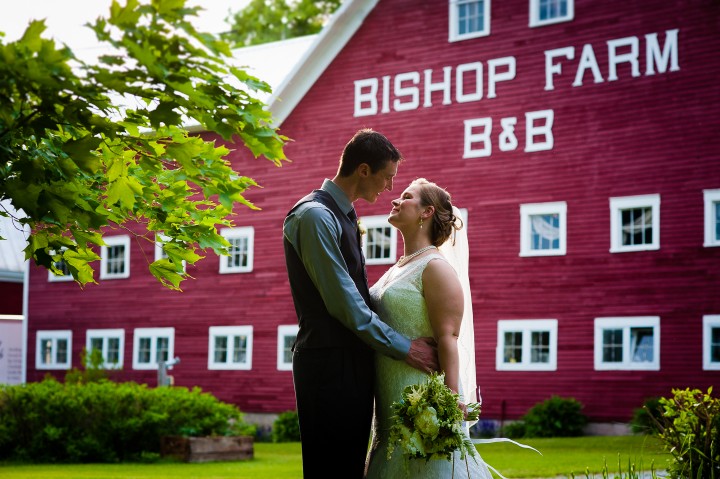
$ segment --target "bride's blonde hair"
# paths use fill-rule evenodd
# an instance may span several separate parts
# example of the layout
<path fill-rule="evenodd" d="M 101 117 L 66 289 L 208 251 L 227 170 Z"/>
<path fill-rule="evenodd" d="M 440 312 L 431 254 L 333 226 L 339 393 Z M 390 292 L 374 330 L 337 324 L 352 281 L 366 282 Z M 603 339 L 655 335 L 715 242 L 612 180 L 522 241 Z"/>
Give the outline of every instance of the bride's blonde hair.
<path fill-rule="evenodd" d="M 438 185 L 423 178 L 418 178 L 411 183 L 410 186 L 419 186 L 419 196 L 420 202 L 422 207 L 433 206 L 435 211 L 432 217 L 431 228 L 431 240 L 433 245 L 437 247 L 441 246 L 457 230 L 461 229 L 463 225 L 462 219 L 456 216 L 453 212 L 453 207 L 450 194 Z"/>

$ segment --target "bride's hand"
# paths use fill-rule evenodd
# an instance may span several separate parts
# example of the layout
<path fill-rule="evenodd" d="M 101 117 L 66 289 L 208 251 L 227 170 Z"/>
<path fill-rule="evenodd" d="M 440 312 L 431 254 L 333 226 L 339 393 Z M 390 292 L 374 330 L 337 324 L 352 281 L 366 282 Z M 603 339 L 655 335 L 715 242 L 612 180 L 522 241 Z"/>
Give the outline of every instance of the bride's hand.
<path fill-rule="evenodd" d="M 458 401 L 458 406 L 461 410 L 463 412 L 463 416 L 464 420 L 467 420 L 468 414 L 468 409 L 466 404 L 460 401 Z"/>

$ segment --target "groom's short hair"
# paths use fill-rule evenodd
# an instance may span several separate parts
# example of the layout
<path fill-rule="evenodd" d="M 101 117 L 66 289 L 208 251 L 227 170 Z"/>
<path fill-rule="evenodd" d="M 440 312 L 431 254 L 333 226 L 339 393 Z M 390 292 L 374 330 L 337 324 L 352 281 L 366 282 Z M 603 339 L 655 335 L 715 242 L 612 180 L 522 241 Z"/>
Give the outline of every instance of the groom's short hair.
<path fill-rule="evenodd" d="M 358 130 L 346 145 L 341 156 L 338 174 L 342 177 L 350 176 L 363 163 L 368 164 L 373 174 L 385 167 L 388 161 L 398 162 L 402 160 L 402 156 L 398 149 L 382 134 L 369 128 Z"/>

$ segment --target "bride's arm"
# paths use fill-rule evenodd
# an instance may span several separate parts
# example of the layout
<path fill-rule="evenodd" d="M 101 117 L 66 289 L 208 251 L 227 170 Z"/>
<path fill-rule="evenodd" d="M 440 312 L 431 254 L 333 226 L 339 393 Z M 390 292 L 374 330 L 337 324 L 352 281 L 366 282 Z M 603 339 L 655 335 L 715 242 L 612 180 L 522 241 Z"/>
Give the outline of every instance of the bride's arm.
<path fill-rule="evenodd" d="M 457 341 L 460 330 L 464 307 L 463 291 L 454 269 L 447 262 L 440 260 L 434 260 L 429 263 L 423 273 L 423 290 L 430 322 L 438 347 L 438 357 L 441 369 L 445 374 L 445 383 L 453 392 L 458 393 L 459 389 L 459 361 Z"/>

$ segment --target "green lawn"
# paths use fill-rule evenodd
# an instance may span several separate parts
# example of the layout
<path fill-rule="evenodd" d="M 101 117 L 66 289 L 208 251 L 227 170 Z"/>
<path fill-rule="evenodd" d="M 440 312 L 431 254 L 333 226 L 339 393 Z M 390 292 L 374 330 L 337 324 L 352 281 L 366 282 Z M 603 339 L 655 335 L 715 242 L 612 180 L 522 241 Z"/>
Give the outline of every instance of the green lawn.
<path fill-rule="evenodd" d="M 509 478 L 552 477 L 559 475 L 568 475 L 573 472 L 583 479 L 586 467 L 595 473 L 602 472 L 606 459 L 611 473 L 617 472 L 618 452 L 621 456 L 623 474 L 627 472 L 629 459 L 644 470 L 649 470 L 654 459 L 656 469 L 664 469 L 667 456 L 656 439 L 640 436 L 623 436 L 619 437 L 592 437 L 553 439 L 531 439 L 520 441 L 539 449 L 543 455 L 508 444 L 496 444 L 480 445 L 479 449 L 484 459 Z M 26 465 L 4 464 L 0 466 L 0 476 L 4 479 L 60 479 L 182 479 L 186 478 L 211 479 L 255 479 L 301 478 L 300 443 L 271 444 L 267 443 L 256 443 L 254 461 L 192 464 L 161 462 L 153 464 Z"/>

